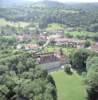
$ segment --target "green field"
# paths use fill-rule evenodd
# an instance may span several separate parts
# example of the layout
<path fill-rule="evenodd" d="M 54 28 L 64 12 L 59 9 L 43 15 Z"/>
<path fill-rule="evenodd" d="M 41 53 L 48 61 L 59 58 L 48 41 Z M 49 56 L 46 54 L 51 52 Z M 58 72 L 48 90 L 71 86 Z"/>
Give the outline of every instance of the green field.
<path fill-rule="evenodd" d="M 96 33 L 93 32 L 81 31 L 78 31 L 77 28 L 75 32 L 75 30 L 71 31 L 68 31 L 69 26 L 68 28 L 67 26 L 62 24 L 52 23 L 53 24 L 48 24 L 48 28 L 47 26 L 46 30 L 49 31 L 62 30 L 64 30 L 65 36 L 67 35 L 68 36 L 69 35 L 75 38 L 80 37 L 90 36 Z"/>
<path fill-rule="evenodd" d="M 62 47 L 53 46 L 49 46 L 43 50 L 46 52 L 60 52 L 58 51 L 62 48 L 63 52 L 65 55 L 69 55 L 73 53 L 76 49 L 77 48 L 70 48 Z"/>
<path fill-rule="evenodd" d="M 74 37 L 75 38 L 78 36 L 83 36 L 81 37 L 85 36 L 83 37 L 94 34 L 94 32 L 81 31 L 80 32 L 78 31 L 73 31 L 71 32 L 65 31 L 65 35 L 69 34 L 70 35 Z"/>
<path fill-rule="evenodd" d="M 23 27 L 30 25 L 28 24 L 30 23 L 22 22 L 14 22 L 8 21 L 2 18 L 0 18 L 0 26 L 4 26 L 9 25 L 9 26 L 20 27 L 18 26 Z"/>
<path fill-rule="evenodd" d="M 52 23 L 51 25 L 50 23 L 46 29 L 47 31 L 51 31 L 60 30 L 64 29 L 64 25 L 62 24 Z"/>
<path fill-rule="evenodd" d="M 82 77 L 78 76 L 80 75 L 75 74 L 71 75 L 67 75 L 66 73 L 62 71 L 60 71 L 52 73 L 52 75 L 55 81 L 57 88 L 58 96 L 58 100 L 86 100 L 86 94 L 85 87 L 83 82 Z"/>

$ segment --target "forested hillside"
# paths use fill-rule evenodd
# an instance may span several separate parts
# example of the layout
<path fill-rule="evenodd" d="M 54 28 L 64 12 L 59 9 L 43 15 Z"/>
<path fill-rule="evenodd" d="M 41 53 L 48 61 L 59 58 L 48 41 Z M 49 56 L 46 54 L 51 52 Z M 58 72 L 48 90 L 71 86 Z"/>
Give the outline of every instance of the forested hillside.
<path fill-rule="evenodd" d="M 98 31 L 98 9 L 97 11 L 98 6 L 97 6 L 98 4 L 92 3 L 94 4 L 64 4 L 56 2 L 48 1 L 42 1 L 42 2 L 27 4 L 22 5 L 18 5 L 14 7 L 10 6 L 9 8 L 3 7 L 0 8 L 0 18 L 5 18 L 6 20 L 15 21 L 15 22 L 20 21 L 36 23 L 38 23 L 40 28 L 45 28 L 48 24 L 53 23 L 58 23 L 66 25 L 68 27 L 79 27 L 85 29 L 83 30 L 94 31 Z"/>

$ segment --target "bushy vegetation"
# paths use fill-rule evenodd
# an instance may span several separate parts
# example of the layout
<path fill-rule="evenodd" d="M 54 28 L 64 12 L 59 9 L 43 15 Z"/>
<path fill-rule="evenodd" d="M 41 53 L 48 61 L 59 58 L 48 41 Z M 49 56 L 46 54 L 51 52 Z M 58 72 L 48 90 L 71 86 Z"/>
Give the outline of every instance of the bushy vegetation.
<path fill-rule="evenodd" d="M 57 100 L 56 91 L 56 87 L 54 82 L 52 78 L 53 77 L 48 76 L 48 72 L 46 70 L 42 70 L 34 65 L 36 64 L 33 58 L 32 59 L 32 54 L 26 53 L 20 52 L 22 53 L 17 53 L 17 55 L 13 54 L 14 55 L 10 56 L 0 59 L 0 99 L 3 100 L 18 100 L 22 99 L 29 100 Z"/>
<path fill-rule="evenodd" d="M 85 71 L 86 67 L 86 61 L 89 56 L 89 52 L 88 51 L 83 49 L 82 51 L 81 49 L 76 51 L 75 51 L 71 58 L 71 63 L 73 68 L 76 68 L 74 69 L 81 71 L 79 72 L 84 71 Z"/>
<path fill-rule="evenodd" d="M 73 4 L 73 9 L 69 6 L 69 8 L 65 7 L 69 5 L 67 5 L 60 4 L 56 2 L 51 2 L 47 1 L 45 2 L 44 0 L 44 2 L 37 4 L 40 6 L 36 6 L 36 4 L 29 4 L 28 6 L 24 5 L 24 7 L 22 4 L 20 8 L 20 6 L 16 6 L 12 9 L 11 7 L 7 8 L 2 8 L 1 6 L 0 11 L 0 18 L 4 18 L 9 21 L 19 22 L 20 21 L 25 22 L 38 23 L 40 28 L 42 28 L 42 29 L 47 27 L 48 25 L 49 24 L 54 23 L 58 23 L 62 25 L 62 24 L 68 27 L 70 27 L 80 30 L 84 30 L 92 32 L 98 32 L 98 27 L 97 22 L 98 24 L 98 20 L 97 18 L 98 14 L 97 10 L 92 11 L 96 8 L 93 3 L 91 7 L 91 5 L 87 7 L 85 4 L 83 6 L 81 3 L 80 7 L 81 5 L 80 9 L 79 6 L 74 6 Z M 45 5 L 44 7 L 41 5 Z M 51 5 L 53 6 L 55 7 L 51 7 Z M 88 12 L 87 10 L 88 8 Z M 91 8 L 92 6 L 92 9 Z"/>
<path fill-rule="evenodd" d="M 86 80 L 87 90 L 88 96 L 88 100 L 97 100 L 98 98 L 98 56 L 93 56 L 95 57 L 89 57 L 87 61 L 87 75 Z"/>
<path fill-rule="evenodd" d="M 66 64 L 64 67 L 64 71 L 68 74 L 72 74 L 71 67 L 71 65 L 70 64 Z"/>
<path fill-rule="evenodd" d="M 72 67 L 76 69 L 74 70 L 76 70 L 80 73 L 81 72 L 86 75 L 84 75 L 85 78 L 86 88 L 88 96 L 88 98 L 86 99 L 91 100 L 97 100 L 98 98 L 98 94 L 97 96 L 98 92 L 98 77 L 97 79 L 98 75 L 98 54 L 96 53 L 91 52 L 86 50 L 80 50 L 76 51 L 73 55 L 71 59 L 72 63 L 71 61 L 72 65 Z"/>
<path fill-rule="evenodd" d="M 88 40 L 86 40 L 84 46 L 86 48 L 90 47 L 91 46 L 91 42 Z"/>

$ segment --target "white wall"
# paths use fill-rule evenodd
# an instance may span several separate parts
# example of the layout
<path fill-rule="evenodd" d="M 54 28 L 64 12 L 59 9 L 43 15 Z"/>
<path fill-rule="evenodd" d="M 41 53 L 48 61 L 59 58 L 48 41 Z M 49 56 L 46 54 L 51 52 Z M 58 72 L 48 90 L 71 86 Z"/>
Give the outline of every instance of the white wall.
<path fill-rule="evenodd" d="M 60 61 L 56 61 L 58 62 L 54 62 L 43 64 L 37 65 L 43 68 L 44 69 L 50 70 L 56 68 L 60 67 L 61 64 Z"/>

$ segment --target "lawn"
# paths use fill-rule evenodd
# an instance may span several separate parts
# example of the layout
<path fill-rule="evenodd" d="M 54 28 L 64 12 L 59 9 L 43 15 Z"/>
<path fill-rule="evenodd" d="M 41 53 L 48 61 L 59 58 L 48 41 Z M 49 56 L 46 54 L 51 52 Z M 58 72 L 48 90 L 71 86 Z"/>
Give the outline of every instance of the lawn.
<path fill-rule="evenodd" d="M 70 75 L 65 74 L 65 72 L 61 71 L 56 72 L 52 73 L 52 75 L 55 81 L 57 88 L 58 96 L 58 100 L 86 100 L 86 94 L 85 87 L 83 83 L 82 77 L 76 74 Z"/>

